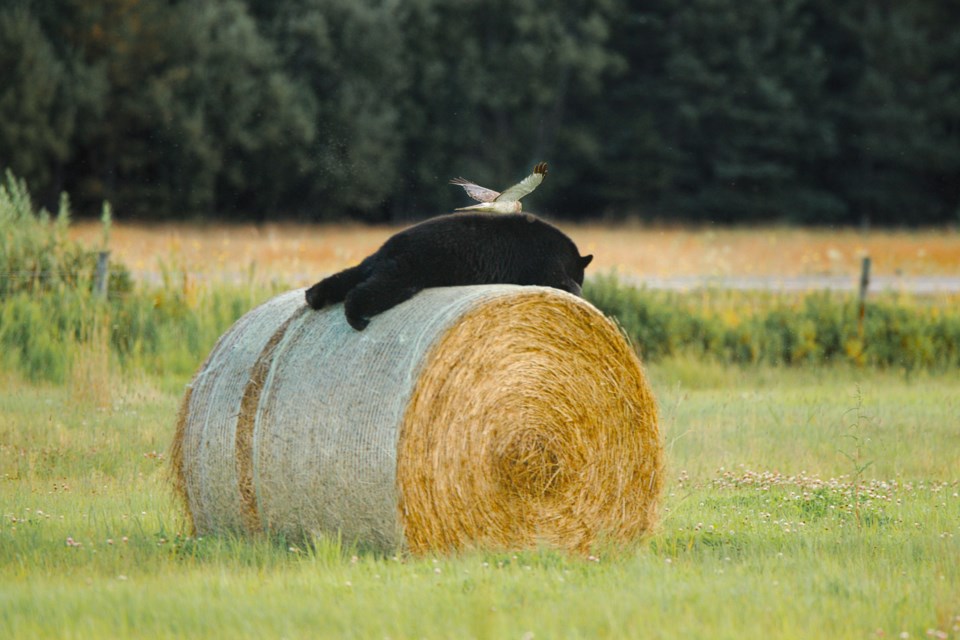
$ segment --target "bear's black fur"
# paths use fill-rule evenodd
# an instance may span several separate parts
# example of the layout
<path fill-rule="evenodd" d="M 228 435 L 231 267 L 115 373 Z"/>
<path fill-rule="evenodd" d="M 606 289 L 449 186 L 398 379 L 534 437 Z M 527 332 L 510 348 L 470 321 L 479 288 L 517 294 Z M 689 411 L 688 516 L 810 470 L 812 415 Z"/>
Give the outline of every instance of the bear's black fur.
<path fill-rule="evenodd" d="M 316 310 L 343 300 L 347 320 L 354 329 L 362 331 L 374 316 L 410 298 L 424 288 L 495 283 L 549 286 L 580 295 L 586 267 L 592 259 L 592 255 L 581 257 L 575 243 L 560 230 L 546 222 L 528 214 L 461 213 L 435 217 L 399 232 L 387 240 L 380 249 L 357 265 L 322 280 L 306 291 L 306 302 Z"/>

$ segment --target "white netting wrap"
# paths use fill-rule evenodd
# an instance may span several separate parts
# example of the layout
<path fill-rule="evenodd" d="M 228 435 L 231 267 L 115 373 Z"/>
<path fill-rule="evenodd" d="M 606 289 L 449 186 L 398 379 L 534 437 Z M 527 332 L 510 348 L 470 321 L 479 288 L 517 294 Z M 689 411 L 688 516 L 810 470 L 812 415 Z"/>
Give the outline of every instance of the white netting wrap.
<path fill-rule="evenodd" d="M 583 549 L 602 538 L 632 538 L 649 529 L 655 520 L 661 479 L 661 449 L 655 406 L 638 360 L 617 329 L 587 302 L 554 289 L 494 285 L 429 289 L 374 319 L 363 333 L 346 324 L 341 304 L 318 312 L 305 307 L 301 290 L 281 295 L 243 317 L 221 338 L 188 389 L 179 417 L 172 457 L 176 480 L 198 531 L 266 531 L 298 536 L 333 532 L 378 548 L 449 549 L 475 545 L 517 547 L 538 544 Z"/>

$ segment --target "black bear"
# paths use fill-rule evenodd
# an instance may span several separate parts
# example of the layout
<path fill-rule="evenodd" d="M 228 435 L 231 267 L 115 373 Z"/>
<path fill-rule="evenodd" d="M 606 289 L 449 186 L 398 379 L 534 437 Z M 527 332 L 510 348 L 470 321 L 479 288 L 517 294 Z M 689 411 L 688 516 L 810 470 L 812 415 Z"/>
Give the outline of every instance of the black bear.
<path fill-rule="evenodd" d="M 330 276 L 306 290 L 306 302 L 316 310 L 343 300 L 347 320 L 354 329 L 362 331 L 374 316 L 410 298 L 424 288 L 498 283 L 548 286 L 580 295 L 586 267 L 593 255 L 581 256 L 573 241 L 553 225 L 528 214 L 459 213 L 433 218 L 399 232 L 390 238 L 373 254 L 357 265 Z"/>

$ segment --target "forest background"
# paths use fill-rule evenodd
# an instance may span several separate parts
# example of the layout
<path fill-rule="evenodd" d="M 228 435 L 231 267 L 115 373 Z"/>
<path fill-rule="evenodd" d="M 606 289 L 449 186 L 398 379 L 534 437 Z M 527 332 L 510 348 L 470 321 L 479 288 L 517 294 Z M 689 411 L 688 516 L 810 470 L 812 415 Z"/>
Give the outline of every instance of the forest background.
<path fill-rule="evenodd" d="M 459 174 L 498 189 L 524 176 L 536 160 L 551 162 L 549 185 L 531 197 L 530 208 L 556 218 L 701 222 L 913 225 L 958 223 L 960 214 L 960 4 L 946 1 L 720 0 L 574 0 L 570 2 L 437 0 L 3 0 L 0 10 L 0 164 L 26 180 L 39 202 L 52 208 L 61 192 L 70 192 L 76 212 L 96 213 L 107 199 L 121 218 L 403 222 L 423 218 L 466 203 L 463 194 L 445 183 Z"/>

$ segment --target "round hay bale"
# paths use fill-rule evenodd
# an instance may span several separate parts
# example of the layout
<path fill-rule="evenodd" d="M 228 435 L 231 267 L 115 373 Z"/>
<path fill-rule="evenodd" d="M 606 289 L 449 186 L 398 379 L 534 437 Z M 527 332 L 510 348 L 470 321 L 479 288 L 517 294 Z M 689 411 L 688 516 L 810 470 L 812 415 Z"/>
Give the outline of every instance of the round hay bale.
<path fill-rule="evenodd" d="M 338 533 L 345 539 L 384 549 L 406 548 L 417 553 L 479 547 L 512 549 L 545 546 L 584 551 L 596 543 L 632 541 L 655 523 L 662 476 L 662 449 L 654 399 L 637 357 L 616 326 L 584 300 L 552 288 L 493 285 L 429 289 L 375 318 L 363 333 L 347 325 L 341 304 L 316 312 L 304 306 L 302 289 L 284 294 L 245 315 L 221 338 L 186 391 L 171 455 L 176 483 L 197 531 L 273 532 L 296 536 Z"/>

